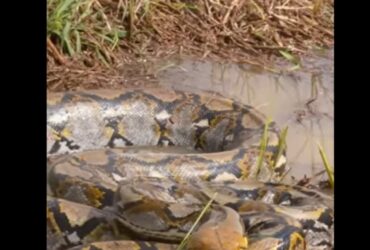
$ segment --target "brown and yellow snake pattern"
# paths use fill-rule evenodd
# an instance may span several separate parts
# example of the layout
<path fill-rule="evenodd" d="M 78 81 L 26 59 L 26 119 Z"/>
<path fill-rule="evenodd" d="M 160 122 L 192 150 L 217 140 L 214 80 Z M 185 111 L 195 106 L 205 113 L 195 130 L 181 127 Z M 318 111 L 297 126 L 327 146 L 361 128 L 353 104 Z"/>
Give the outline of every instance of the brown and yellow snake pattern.
<path fill-rule="evenodd" d="M 67 249 L 114 250 L 123 249 L 152 250 L 175 249 L 190 229 L 210 199 L 215 200 L 195 228 L 186 245 L 186 249 L 222 250 L 250 249 L 267 250 L 333 249 L 333 198 L 313 190 L 277 183 L 286 171 L 285 152 L 279 153 L 279 132 L 274 123 L 269 123 L 266 150 L 263 155 L 263 162 L 259 164 L 261 139 L 266 125 L 265 117 L 253 108 L 212 93 L 195 94 L 155 87 L 151 88 L 132 88 L 119 90 L 102 90 L 75 92 L 49 93 L 47 105 L 47 154 L 48 158 L 47 232 L 48 249 Z"/>

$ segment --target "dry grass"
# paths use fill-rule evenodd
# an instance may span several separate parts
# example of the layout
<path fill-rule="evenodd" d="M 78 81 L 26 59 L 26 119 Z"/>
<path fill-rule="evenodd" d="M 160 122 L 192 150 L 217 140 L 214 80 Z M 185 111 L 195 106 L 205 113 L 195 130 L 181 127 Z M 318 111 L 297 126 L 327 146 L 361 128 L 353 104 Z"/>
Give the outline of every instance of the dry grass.
<path fill-rule="evenodd" d="M 132 62 L 128 61 L 125 63 L 114 65 L 111 67 L 103 67 L 95 62 L 97 64 L 92 67 L 88 67 L 78 60 L 73 60 L 69 59 L 64 65 L 57 65 L 52 62 L 48 62 L 47 79 L 47 87 L 48 91 L 56 92 L 68 90 L 89 89 L 106 88 L 117 89 L 129 86 L 149 86 L 158 83 L 153 74 L 147 74 L 153 70 L 143 67 L 143 63 Z"/>
<path fill-rule="evenodd" d="M 296 65 L 297 55 L 305 54 L 312 49 L 330 47 L 333 43 L 334 0 L 181 0 L 48 0 L 48 61 L 60 65 L 69 65 L 72 56 L 83 67 L 91 67 L 96 64 L 112 67 L 126 60 L 142 60 L 150 58 L 157 58 L 172 54 L 187 55 L 216 60 L 247 63 L 269 67 L 276 57 L 292 59 Z"/>

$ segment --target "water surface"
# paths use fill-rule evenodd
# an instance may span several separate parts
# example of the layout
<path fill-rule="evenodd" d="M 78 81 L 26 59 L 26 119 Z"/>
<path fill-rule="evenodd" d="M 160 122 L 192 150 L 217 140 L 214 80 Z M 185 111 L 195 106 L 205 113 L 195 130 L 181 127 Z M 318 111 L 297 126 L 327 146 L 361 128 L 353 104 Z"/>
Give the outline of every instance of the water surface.
<path fill-rule="evenodd" d="M 327 178 L 318 149 L 318 143 L 324 148 L 330 164 L 333 165 L 334 131 L 333 122 L 334 100 L 333 56 L 331 52 L 325 57 L 312 57 L 305 59 L 302 63 L 305 68 L 283 74 L 278 74 L 262 71 L 258 71 L 245 65 L 212 63 L 206 61 L 182 60 L 172 60 L 158 75 L 159 81 L 163 85 L 172 87 L 176 89 L 191 91 L 214 91 L 241 102 L 255 107 L 277 122 L 280 127 L 288 127 L 287 143 L 288 147 L 287 155 L 289 166 L 291 170 L 284 180 L 288 183 L 292 182 L 292 176 L 299 180 L 305 176 L 310 177 L 323 173 L 314 179 L 314 182 Z"/>

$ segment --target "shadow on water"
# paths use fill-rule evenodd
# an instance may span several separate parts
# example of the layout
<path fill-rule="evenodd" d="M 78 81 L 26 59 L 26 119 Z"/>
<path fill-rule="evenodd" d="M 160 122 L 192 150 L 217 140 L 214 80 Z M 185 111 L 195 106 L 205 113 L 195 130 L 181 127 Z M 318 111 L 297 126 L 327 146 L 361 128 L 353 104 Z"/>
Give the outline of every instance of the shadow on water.
<path fill-rule="evenodd" d="M 241 102 L 255 107 L 277 122 L 281 128 L 288 126 L 287 144 L 288 148 L 288 164 L 292 169 L 285 179 L 286 183 L 291 183 L 291 176 L 301 180 L 304 176 L 311 177 L 323 172 L 314 181 L 319 181 L 328 177 L 323 173 L 324 167 L 318 149 L 317 143 L 323 146 L 329 161 L 333 166 L 334 130 L 333 126 L 334 94 L 333 65 L 332 54 L 327 57 L 316 57 L 305 59 L 303 63 L 303 69 L 285 74 L 276 74 L 258 71 L 244 65 L 212 63 L 207 61 L 181 60 L 171 62 L 170 66 L 158 73 L 158 77 L 162 85 L 169 86 L 178 89 L 196 91 L 214 91 Z"/>

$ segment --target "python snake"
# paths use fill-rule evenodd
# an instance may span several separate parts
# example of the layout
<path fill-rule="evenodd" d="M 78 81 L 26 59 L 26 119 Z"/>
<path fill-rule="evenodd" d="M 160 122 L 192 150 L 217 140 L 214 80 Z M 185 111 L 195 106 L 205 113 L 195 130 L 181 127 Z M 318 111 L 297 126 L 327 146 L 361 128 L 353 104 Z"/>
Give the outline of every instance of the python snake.
<path fill-rule="evenodd" d="M 193 231 L 186 245 L 186 249 L 225 250 L 248 249 L 262 250 L 273 249 L 285 250 L 316 249 L 333 249 L 333 198 L 311 189 L 277 183 L 286 172 L 285 150 L 280 150 L 279 131 L 275 123 L 267 123 L 263 115 L 251 107 L 223 97 L 217 94 L 205 92 L 199 94 L 154 87 L 150 88 L 130 88 L 119 90 L 102 90 L 54 93 L 48 93 L 47 106 L 47 154 L 48 158 L 47 173 L 47 239 L 48 249 L 88 249 L 92 250 L 125 249 L 150 249 L 155 250 L 176 249 L 212 197 L 213 202 Z M 266 150 L 261 152 L 261 137 L 266 136 Z"/>

